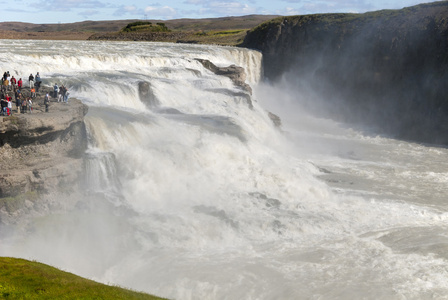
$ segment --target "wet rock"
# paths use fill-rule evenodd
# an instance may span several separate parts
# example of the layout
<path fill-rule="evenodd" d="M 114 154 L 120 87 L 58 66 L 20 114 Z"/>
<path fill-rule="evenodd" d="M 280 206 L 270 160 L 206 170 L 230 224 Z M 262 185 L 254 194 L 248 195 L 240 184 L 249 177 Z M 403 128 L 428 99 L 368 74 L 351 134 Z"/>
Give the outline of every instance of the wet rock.
<path fill-rule="evenodd" d="M 250 94 L 252 94 L 252 90 L 250 86 L 245 82 L 246 78 L 246 74 L 244 68 L 234 65 L 226 67 L 219 67 L 215 65 L 209 60 L 196 58 L 196 60 L 200 62 L 204 67 L 217 75 L 225 76 L 231 79 L 235 85 L 240 87 L 244 90 Z"/>
<path fill-rule="evenodd" d="M 142 102 L 149 108 L 151 108 L 151 109 L 160 105 L 160 103 L 153 91 L 150 83 L 145 81 L 143 81 L 138 83 L 138 87 L 139 97 Z"/>
<path fill-rule="evenodd" d="M 282 123 L 281 122 L 281 118 L 275 114 L 271 112 L 268 112 L 268 115 L 269 117 L 276 127 L 281 127 Z"/>

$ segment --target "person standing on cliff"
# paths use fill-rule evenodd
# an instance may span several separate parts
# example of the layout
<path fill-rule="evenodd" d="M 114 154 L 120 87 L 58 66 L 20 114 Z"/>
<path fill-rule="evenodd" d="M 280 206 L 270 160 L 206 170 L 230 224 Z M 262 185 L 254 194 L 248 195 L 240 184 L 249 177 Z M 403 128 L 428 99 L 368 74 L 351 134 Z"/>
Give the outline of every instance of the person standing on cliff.
<path fill-rule="evenodd" d="M 1 102 L 1 114 L 2 116 L 6 115 L 6 111 L 7 105 L 6 100 L 2 99 L 0 100 Z"/>
<path fill-rule="evenodd" d="M 21 112 L 22 114 L 26 113 L 27 109 L 27 100 L 24 98 L 22 101 L 22 108 Z"/>
<path fill-rule="evenodd" d="M 16 102 L 18 98 L 20 93 L 22 92 L 18 89 L 14 92 L 14 95 L 16 100 Z"/>
<path fill-rule="evenodd" d="M 12 116 L 12 101 L 10 100 L 8 100 L 7 105 L 7 110 L 8 116 Z"/>
<path fill-rule="evenodd" d="M 18 90 L 14 92 L 14 98 L 16 99 L 16 103 L 19 107 L 20 104 L 17 103 L 21 103 L 23 102 L 19 102 L 19 98 L 20 90 Z"/>
<path fill-rule="evenodd" d="M 12 90 L 14 91 L 16 90 L 16 86 L 17 82 L 15 77 L 13 76 L 12 76 L 10 81 L 11 87 L 12 85 Z"/>
<path fill-rule="evenodd" d="M 7 93 L 5 96 L 5 100 L 7 101 L 8 115 L 12 115 L 12 99 Z"/>
<path fill-rule="evenodd" d="M 11 85 L 12 87 L 11 82 L 11 77 L 9 71 L 7 71 L 7 80 L 6 78 L 7 86 L 7 90 L 10 91 L 11 91 Z"/>
<path fill-rule="evenodd" d="M 15 95 L 16 103 L 17 113 L 20 113 L 21 101 L 21 93 L 18 93 L 17 90 Z"/>
<path fill-rule="evenodd" d="M 34 85 L 37 93 L 38 92 L 39 92 L 40 87 L 41 83 L 41 81 L 36 81 Z"/>
<path fill-rule="evenodd" d="M 64 85 L 60 85 L 62 86 L 59 88 L 58 98 L 57 102 L 63 102 L 63 97 Z"/>
<path fill-rule="evenodd" d="M 69 95 L 68 90 L 65 86 L 64 88 L 64 92 L 63 97 L 65 103 L 68 103 L 68 97 Z"/>
<path fill-rule="evenodd" d="M 57 98 L 58 96 L 59 88 L 57 84 L 58 83 L 55 83 L 54 88 L 53 94 L 53 98 Z"/>
<path fill-rule="evenodd" d="M 48 92 L 45 96 L 44 101 L 45 108 L 45 112 L 48 112 L 49 110 L 49 96 Z"/>
<path fill-rule="evenodd" d="M 19 78 L 18 83 L 17 81 L 18 89 L 22 89 L 23 81 L 22 83 L 22 78 Z"/>
<path fill-rule="evenodd" d="M 31 74 L 30 73 L 29 80 L 30 90 L 33 86 L 34 88 L 34 76 Z"/>
<path fill-rule="evenodd" d="M 35 90 L 34 85 L 30 90 L 30 94 L 32 98 L 35 98 L 36 96 L 36 88 Z"/>
<path fill-rule="evenodd" d="M 63 102 L 67 102 L 66 96 L 67 92 L 67 88 L 63 85 L 62 84 L 59 90 L 60 90 L 61 101 Z"/>
<path fill-rule="evenodd" d="M 32 107 L 32 101 L 31 97 L 28 97 L 28 105 L 29 113 L 32 113 L 33 108 Z"/>
<path fill-rule="evenodd" d="M 7 79 L 6 78 L 3 82 L 3 86 L 5 91 L 8 91 L 9 89 L 9 80 Z"/>

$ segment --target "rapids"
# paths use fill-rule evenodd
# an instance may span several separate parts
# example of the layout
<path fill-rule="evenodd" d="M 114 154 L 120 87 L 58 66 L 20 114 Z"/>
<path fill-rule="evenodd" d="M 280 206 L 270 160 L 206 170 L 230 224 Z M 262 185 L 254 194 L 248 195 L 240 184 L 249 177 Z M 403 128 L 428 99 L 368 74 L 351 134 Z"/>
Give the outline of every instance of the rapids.
<path fill-rule="evenodd" d="M 84 194 L 75 205 L 49 212 L 18 228 L 7 229 L 12 233 L 0 237 L 0 255 L 34 259 L 95 280 L 175 299 L 409 299 L 442 298 L 448 296 L 448 208 L 446 196 L 448 184 L 448 152 L 446 148 L 400 141 L 307 114 L 296 100 L 298 94 L 288 87 L 272 85 L 262 81 L 262 57 L 257 51 L 225 47 L 154 43 L 1 40 L 0 63 L 2 70 L 26 79 L 28 74 L 39 71 L 46 85 L 63 84 L 69 88 L 70 96 L 80 99 L 90 107 L 86 120 L 90 146 L 85 156 L 85 179 L 80 184 L 80 193 Z M 208 59 L 218 66 L 238 65 L 246 69 L 248 82 L 254 90 L 251 109 L 240 91 L 227 77 L 213 75 L 194 58 Z M 138 97 L 138 83 L 142 81 L 149 82 L 158 105 L 149 108 Z M 283 130 L 276 129 L 268 115 L 268 110 L 282 117 Z"/>

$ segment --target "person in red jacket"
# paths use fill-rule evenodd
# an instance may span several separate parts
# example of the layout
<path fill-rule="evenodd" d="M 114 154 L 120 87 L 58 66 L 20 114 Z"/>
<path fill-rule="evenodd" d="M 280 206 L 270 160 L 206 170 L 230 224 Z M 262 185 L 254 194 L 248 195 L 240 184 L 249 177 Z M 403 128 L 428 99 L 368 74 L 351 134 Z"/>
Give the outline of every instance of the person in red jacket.
<path fill-rule="evenodd" d="M 17 82 L 14 76 L 13 75 L 10 81 L 10 83 L 12 87 L 13 91 L 15 90 Z"/>
<path fill-rule="evenodd" d="M 19 89 L 23 89 L 22 88 L 23 83 L 21 78 L 19 78 L 18 83 L 17 81 L 18 87 Z"/>

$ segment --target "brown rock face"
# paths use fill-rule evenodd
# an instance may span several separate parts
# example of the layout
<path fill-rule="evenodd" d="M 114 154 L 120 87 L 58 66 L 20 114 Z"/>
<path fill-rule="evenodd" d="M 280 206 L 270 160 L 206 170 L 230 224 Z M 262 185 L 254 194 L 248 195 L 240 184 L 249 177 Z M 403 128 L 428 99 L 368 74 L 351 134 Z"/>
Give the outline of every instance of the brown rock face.
<path fill-rule="evenodd" d="M 59 189 L 72 189 L 76 183 L 82 170 L 82 158 L 87 145 L 86 132 L 84 122 L 84 117 L 87 112 L 87 107 L 78 100 L 69 98 L 68 104 L 51 102 L 48 113 L 44 112 L 42 96 L 34 100 L 33 113 L 17 114 L 14 107 L 12 116 L 0 117 L 0 197 L 12 196 L 30 191 L 47 192 Z"/>

